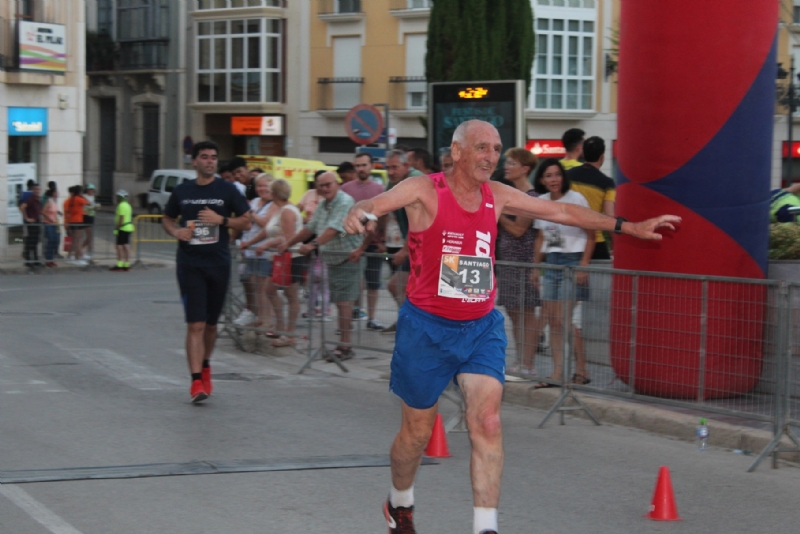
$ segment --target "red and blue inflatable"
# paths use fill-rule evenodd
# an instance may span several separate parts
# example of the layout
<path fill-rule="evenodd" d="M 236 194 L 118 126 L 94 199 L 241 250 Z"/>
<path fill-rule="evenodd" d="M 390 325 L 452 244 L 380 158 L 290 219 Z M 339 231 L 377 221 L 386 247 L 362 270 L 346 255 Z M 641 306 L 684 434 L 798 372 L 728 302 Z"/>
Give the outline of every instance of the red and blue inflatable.
<path fill-rule="evenodd" d="M 621 2 L 618 107 L 617 178 L 617 214 L 635 221 L 666 213 L 682 216 L 683 221 L 676 233 L 665 232 L 663 242 L 646 242 L 623 236 L 614 241 L 614 268 L 622 269 L 763 279 L 766 275 L 770 183 L 775 102 L 776 52 L 779 2 L 772 0 L 636 0 Z M 756 285 L 708 283 L 707 309 L 703 310 L 703 287 L 700 281 L 642 276 L 634 296 L 631 277 L 620 275 L 615 278 L 612 297 L 611 362 L 618 376 L 640 393 L 676 398 L 718 398 L 744 393 L 755 387 L 761 370 L 765 291 Z M 632 334 L 635 338 L 634 365 L 630 365 Z M 701 353 L 706 365 L 701 370 Z"/>

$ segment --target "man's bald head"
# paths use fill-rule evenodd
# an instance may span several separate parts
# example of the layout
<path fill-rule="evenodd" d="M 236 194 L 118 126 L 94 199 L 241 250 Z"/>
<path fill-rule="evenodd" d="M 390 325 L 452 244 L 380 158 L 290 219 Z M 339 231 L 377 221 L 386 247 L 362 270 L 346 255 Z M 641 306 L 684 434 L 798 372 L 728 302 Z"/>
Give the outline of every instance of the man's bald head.
<path fill-rule="evenodd" d="M 316 177 L 315 186 L 319 195 L 328 201 L 334 198 L 338 192 L 339 184 L 337 176 L 335 173 L 329 171 L 323 173 Z"/>

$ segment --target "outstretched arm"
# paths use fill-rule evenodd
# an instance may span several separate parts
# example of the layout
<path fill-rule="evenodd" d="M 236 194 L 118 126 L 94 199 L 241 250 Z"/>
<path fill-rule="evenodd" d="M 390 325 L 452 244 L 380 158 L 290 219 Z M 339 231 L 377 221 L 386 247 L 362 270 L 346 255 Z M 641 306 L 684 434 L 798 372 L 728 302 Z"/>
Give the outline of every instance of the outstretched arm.
<path fill-rule="evenodd" d="M 553 202 L 529 196 L 514 188 L 495 182 L 490 182 L 496 201 L 502 208 L 502 212 L 537 219 L 542 219 L 566 225 L 580 227 L 587 230 L 600 230 L 614 232 L 616 224 L 616 219 L 581 206 L 560 202 Z M 676 224 L 681 223 L 681 218 L 673 215 L 662 215 L 657 217 L 640 222 L 623 222 L 621 229 L 622 233 L 642 239 L 661 240 L 663 236 L 655 231 L 662 228 L 674 230 Z"/>
<path fill-rule="evenodd" d="M 422 193 L 431 187 L 430 179 L 426 176 L 419 176 L 405 179 L 390 190 L 383 193 L 371 199 L 357 202 L 350 210 L 344 220 L 344 228 L 347 233 L 358 234 L 365 232 L 364 220 L 367 213 L 380 217 L 390 212 L 403 208 L 412 208 L 419 205 Z M 369 224 L 371 230 L 375 230 L 377 226 L 372 220 Z"/>

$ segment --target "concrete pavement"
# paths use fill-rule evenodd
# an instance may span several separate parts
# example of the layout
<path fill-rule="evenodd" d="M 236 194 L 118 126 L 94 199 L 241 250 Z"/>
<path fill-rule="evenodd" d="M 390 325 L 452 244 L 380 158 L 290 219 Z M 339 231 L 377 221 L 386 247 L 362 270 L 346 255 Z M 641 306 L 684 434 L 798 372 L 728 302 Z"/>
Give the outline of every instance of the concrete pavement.
<path fill-rule="evenodd" d="M 215 361 L 216 393 L 201 407 L 188 403 L 188 380 L 183 353 L 183 325 L 174 274 L 170 268 L 126 273 L 82 273 L 44 277 L 0 276 L 0 434 L 3 438 L 0 471 L 176 462 L 386 454 L 398 424 L 398 402 L 387 390 L 388 356 L 359 350 L 346 375 L 330 364 L 318 362 L 304 375 L 294 374 L 306 355 L 292 348 L 274 349 L 260 341 L 254 353 L 238 351 L 230 339 L 221 339 Z M 553 422 L 537 431 L 543 410 L 508 403 L 503 410 L 506 458 L 500 517 L 501 532 L 678 532 L 682 533 L 792 531 L 800 518 L 795 502 L 800 470 L 762 468 L 750 474 L 744 472 L 752 459 L 715 446 L 703 454 L 691 443 L 609 423 L 598 428 L 580 417 L 569 417 L 565 427 Z M 0 531 L 25 534 L 273 532 L 386 532 L 379 508 L 389 488 L 386 467 L 0 485 Z M 470 532 L 469 443 L 465 433 L 448 434 L 452 458 L 422 468 L 416 487 L 418 531 L 424 533 Z M 663 524 L 644 520 L 660 465 L 670 466 L 682 523 Z M 551 401 L 554 389 L 531 394 Z M 455 406 L 442 403 L 446 416 Z"/>

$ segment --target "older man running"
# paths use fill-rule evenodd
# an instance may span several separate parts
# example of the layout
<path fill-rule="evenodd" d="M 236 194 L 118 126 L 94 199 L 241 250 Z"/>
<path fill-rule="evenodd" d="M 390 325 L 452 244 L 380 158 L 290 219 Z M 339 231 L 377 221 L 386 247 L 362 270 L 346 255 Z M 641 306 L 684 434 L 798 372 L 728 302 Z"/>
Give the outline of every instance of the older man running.
<path fill-rule="evenodd" d="M 502 315 L 493 308 L 495 288 L 493 268 L 498 218 L 502 213 L 552 221 L 593 230 L 615 231 L 644 239 L 661 240 L 658 229 L 672 229 L 681 218 L 669 214 L 638 223 L 610 217 L 575 205 L 545 201 L 527 195 L 515 189 L 489 180 L 500 158 L 502 146 L 497 130 L 487 122 L 472 120 L 461 124 L 454 132 L 451 148 L 454 167 L 450 173 L 408 178 L 380 196 L 355 204 L 345 219 L 344 229 L 351 233 L 363 233 L 368 219 L 405 207 L 409 221 L 409 249 L 411 265 L 407 299 L 400 311 L 391 368 L 390 389 L 402 399 L 402 423 L 391 450 L 392 487 L 384 509 L 390 533 L 415 534 L 413 522 L 413 488 L 415 476 L 436 416 L 438 398 L 451 380 L 455 380 L 465 397 L 467 422 L 472 446 L 471 471 L 474 507 L 474 534 L 496 533 L 503 455 L 500 409 L 504 381 L 506 340 Z"/>

